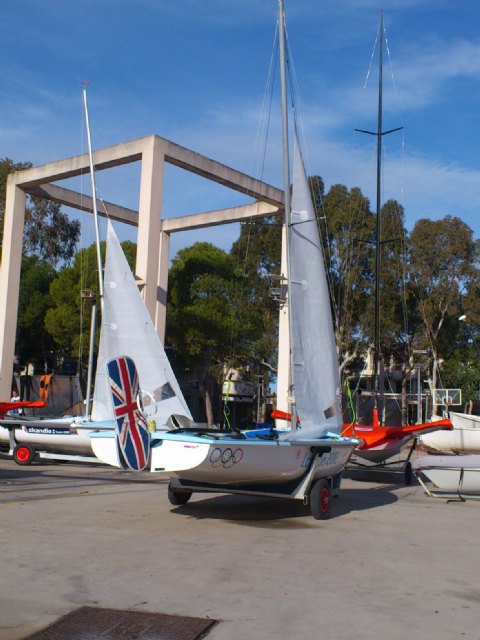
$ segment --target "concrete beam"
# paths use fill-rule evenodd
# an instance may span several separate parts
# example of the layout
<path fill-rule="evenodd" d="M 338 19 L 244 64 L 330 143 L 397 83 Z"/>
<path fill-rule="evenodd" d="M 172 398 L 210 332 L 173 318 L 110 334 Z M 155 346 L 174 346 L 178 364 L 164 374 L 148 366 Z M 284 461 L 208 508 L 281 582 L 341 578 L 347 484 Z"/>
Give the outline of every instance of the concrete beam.
<path fill-rule="evenodd" d="M 83 195 L 78 192 L 51 184 L 44 184 L 25 189 L 26 193 L 83 211 L 93 214 L 93 198 L 87 195 Z M 133 226 L 138 226 L 138 212 L 107 201 L 103 201 L 97 198 L 97 205 L 98 215 L 102 217 L 107 217 L 104 210 L 104 205 L 111 219 Z"/>
<path fill-rule="evenodd" d="M 172 218 L 166 218 L 162 219 L 162 231 L 170 233 L 181 231 L 185 231 L 212 226 L 221 225 L 237 222 L 242 220 L 268 216 L 277 214 L 282 212 L 277 206 L 261 202 L 257 202 L 252 204 L 225 209 L 184 216 Z"/>
<path fill-rule="evenodd" d="M 143 155 L 154 145 L 163 146 L 165 161 L 179 167 L 249 196 L 280 207 L 283 203 L 283 191 L 271 185 L 265 183 L 225 165 L 156 135 L 148 136 L 95 151 L 94 160 L 96 170 L 101 170 L 141 160 Z M 88 153 L 27 169 L 12 174 L 16 185 L 26 190 L 40 184 L 49 183 L 74 177 L 89 172 L 89 162 Z"/>

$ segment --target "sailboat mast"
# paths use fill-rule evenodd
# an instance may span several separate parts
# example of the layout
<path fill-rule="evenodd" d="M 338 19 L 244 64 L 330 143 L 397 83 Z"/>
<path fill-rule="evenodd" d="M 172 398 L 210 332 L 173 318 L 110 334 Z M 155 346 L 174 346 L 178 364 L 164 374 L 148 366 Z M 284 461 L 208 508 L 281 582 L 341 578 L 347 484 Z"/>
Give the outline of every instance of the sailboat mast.
<path fill-rule="evenodd" d="M 94 223 L 96 244 L 98 275 L 99 287 L 100 307 L 103 313 L 104 290 L 103 275 L 103 268 L 100 243 L 100 239 L 98 219 L 97 200 L 95 178 L 91 140 L 88 112 L 87 97 L 87 91 L 85 85 L 83 88 L 83 99 L 86 127 L 90 170 L 91 188 L 94 218 Z M 86 415 L 90 417 L 93 368 L 94 347 L 97 312 L 97 306 L 95 302 L 92 307 L 89 349 L 89 355 L 86 394 Z"/>
<path fill-rule="evenodd" d="M 387 131 L 382 131 L 383 95 L 383 44 L 384 34 L 383 11 L 380 11 L 380 26 L 379 33 L 380 37 L 379 48 L 379 73 L 378 96 L 378 116 L 377 131 L 373 132 L 360 129 L 355 130 L 359 132 L 375 136 L 377 139 L 377 166 L 376 189 L 376 224 L 375 241 L 376 253 L 375 276 L 375 315 L 374 338 L 373 361 L 374 378 L 373 385 L 376 392 L 375 405 L 378 410 L 379 382 L 379 369 L 381 349 L 380 332 L 380 287 L 381 265 L 381 248 L 382 244 L 381 233 L 381 171 L 382 149 L 382 136 L 401 130 L 403 127 L 394 128 Z"/>
<path fill-rule="evenodd" d="M 380 16 L 379 70 L 378 99 L 377 140 L 377 173 L 376 196 L 376 233 L 375 242 L 376 252 L 375 285 L 375 316 L 374 339 L 374 388 L 378 393 L 379 387 L 379 370 L 378 372 L 380 357 L 380 285 L 381 263 L 381 169 L 382 147 L 382 117 L 383 107 L 382 103 L 383 79 L 383 11 L 381 11 Z"/>
<path fill-rule="evenodd" d="M 99 287 L 100 305 L 103 312 L 104 285 L 103 282 L 103 268 L 100 243 L 97 204 L 97 199 L 95 179 L 95 172 L 93 158 L 90 129 L 87 100 L 87 91 L 85 85 L 83 88 L 83 98 L 88 148 L 90 171 L 91 187 L 95 234 L 97 257 L 98 273 Z"/>
<path fill-rule="evenodd" d="M 281 101 L 282 125 L 282 144 L 284 191 L 285 227 L 286 235 L 286 243 L 287 265 L 291 264 L 290 263 L 289 253 L 290 249 L 290 215 L 291 211 L 290 180 L 289 144 L 288 127 L 288 107 L 287 88 L 285 32 L 285 17 L 283 0 L 278 0 L 279 55 L 280 67 Z M 291 422 L 292 430 L 296 428 L 295 394 L 292 381 L 293 363 L 291 344 L 290 344 L 289 363 L 289 411 L 291 415 Z M 291 285 L 290 278 L 287 272 L 287 304 L 290 304 L 291 296 Z M 291 343 L 291 337 L 292 315 L 289 309 L 288 315 L 290 342 Z"/>

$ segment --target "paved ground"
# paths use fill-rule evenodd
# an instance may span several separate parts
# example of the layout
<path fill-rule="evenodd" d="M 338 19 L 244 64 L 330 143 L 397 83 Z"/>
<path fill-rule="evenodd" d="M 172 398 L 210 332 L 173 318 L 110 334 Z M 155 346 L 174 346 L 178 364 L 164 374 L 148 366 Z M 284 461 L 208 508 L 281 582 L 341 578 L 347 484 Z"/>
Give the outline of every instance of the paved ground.
<path fill-rule="evenodd" d="M 369 481 L 345 478 L 330 521 L 315 521 L 302 504 L 241 496 L 196 495 L 187 506 L 171 507 L 166 496 L 167 480 L 146 475 L 132 476 L 106 467 L 68 464 L 53 465 L 39 464 L 23 468 L 4 458 L 0 460 L 0 640 L 17 640 L 55 621 L 58 617 L 84 605 L 213 618 L 220 621 L 207 636 L 209 640 L 291 639 L 354 640 L 425 640 L 480 639 L 480 557 L 479 550 L 480 502 L 451 503 L 426 497 L 420 487 L 389 484 L 387 475 Z"/>

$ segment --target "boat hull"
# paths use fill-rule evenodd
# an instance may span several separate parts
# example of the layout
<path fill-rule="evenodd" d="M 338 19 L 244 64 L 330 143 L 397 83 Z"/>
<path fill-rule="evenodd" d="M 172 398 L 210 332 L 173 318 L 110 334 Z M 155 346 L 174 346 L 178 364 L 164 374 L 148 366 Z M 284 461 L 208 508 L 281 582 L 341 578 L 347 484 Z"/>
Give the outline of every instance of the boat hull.
<path fill-rule="evenodd" d="M 413 467 L 416 474 L 422 474 L 441 491 L 451 493 L 455 493 L 461 496 L 476 496 L 480 497 L 480 455 L 450 456 L 437 456 L 433 455 L 420 458 L 413 463 Z"/>
<path fill-rule="evenodd" d="M 398 426 L 362 425 L 355 423 L 345 425 L 342 434 L 351 437 L 356 437 L 364 442 L 355 451 L 355 456 L 373 464 L 382 464 L 390 458 L 401 453 L 404 446 L 422 434 L 431 432 L 436 434 L 441 430 L 447 433 L 451 432 L 452 426 L 451 421 L 444 419 L 422 424 Z"/>
<path fill-rule="evenodd" d="M 322 454 L 315 471 L 314 479 L 333 477 L 343 470 L 358 442 L 354 440 L 329 438 L 300 441 L 258 440 L 249 438 L 235 439 L 225 437 L 201 436 L 166 432 L 153 435 L 152 440 L 150 471 L 158 473 L 169 473 L 182 480 L 228 487 L 254 485 L 266 485 L 285 484 L 299 479 L 308 471 L 315 456 Z M 92 439 L 92 447 L 95 455 L 102 461 L 120 467 L 115 438 L 105 434 L 96 434 Z"/>
<path fill-rule="evenodd" d="M 46 422 L 42 424 L 39 420 L 34 424 L 13 424 L 7 427 L 5 422 L 0 425 L 0 443 L 8 446 L 12 445 L 11 434 L 13 430 L 14 443 L 19 444 L 28 444 L 37 450 L 52 453 L 69 454 L 87 456 L 92 456 L 93 453 L 88 429 L 78 429 L 72 419 L 61 419 Z"/>
<path fill-rule="evenodd" d="M 453 426 L 453 430 L 449 431 L 436 431 L 432 433 L 425 434 L 420 437 L 420 441 L 423 445 L 440 452 L 449 453 L 480 454 L 480 416 L 471 415 L 462 413 L 450 412 L 450 416 Z"/>

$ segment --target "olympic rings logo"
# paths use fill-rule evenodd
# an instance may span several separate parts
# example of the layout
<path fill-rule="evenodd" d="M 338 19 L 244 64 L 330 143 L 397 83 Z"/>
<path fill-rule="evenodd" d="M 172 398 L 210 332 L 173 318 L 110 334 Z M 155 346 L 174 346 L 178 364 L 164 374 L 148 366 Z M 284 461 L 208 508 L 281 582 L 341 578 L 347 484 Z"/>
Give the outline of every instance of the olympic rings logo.
<path fill-rule="evenodd" d="M 243 451 L 240 447 L 234 450 L 228 447 L 223 450 L 219 448 L 215 448 L 212 452 L 210 456 L 210 461 L 213 468 L 218 468 L 222 467 L 226 469 L 230 468 L 241 461 L 243 457 Z"/>

